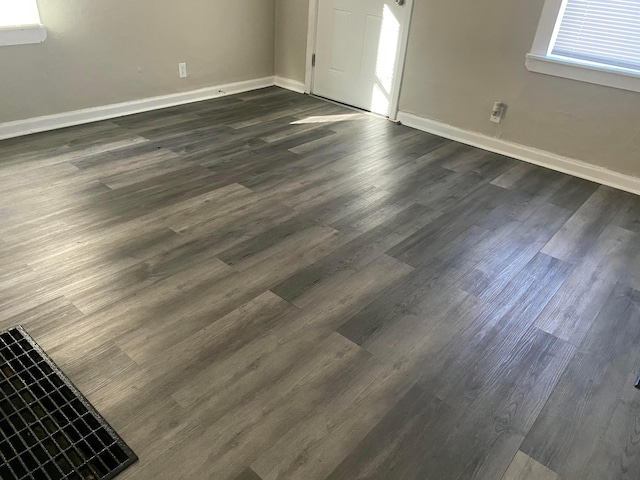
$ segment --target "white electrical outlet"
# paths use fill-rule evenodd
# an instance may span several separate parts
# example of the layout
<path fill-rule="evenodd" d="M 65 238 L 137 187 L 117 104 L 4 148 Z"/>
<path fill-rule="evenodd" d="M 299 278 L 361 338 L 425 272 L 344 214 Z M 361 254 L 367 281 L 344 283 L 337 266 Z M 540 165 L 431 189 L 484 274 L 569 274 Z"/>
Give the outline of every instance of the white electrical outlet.
<path fill-rule="evenodd" d="M 179 77 L 182 78 L 186 78 L 187 76 L 187 70 L 186 63 L 179 63 Z"/>
<path fill-rule="evenodd" d="M 493 106 L 492 115 L 491 113 L 490 121 L 496 123 L 500 123 L 503 118 L 507 108 L 506 104 L 499 102 L 495 102 Z"/>

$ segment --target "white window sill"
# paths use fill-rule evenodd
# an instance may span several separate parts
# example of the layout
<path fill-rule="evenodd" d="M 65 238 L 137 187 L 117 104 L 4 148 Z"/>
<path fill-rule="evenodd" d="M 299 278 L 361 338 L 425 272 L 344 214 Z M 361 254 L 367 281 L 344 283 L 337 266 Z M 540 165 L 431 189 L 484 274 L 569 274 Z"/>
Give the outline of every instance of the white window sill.
<path fill-rule="evenodd" d="M 590 62 L 568 59 L 561 57 L 539 55 L 529 53 L 526 59 L 526 66 L 529 71 L 567 78 L 594 84 L 638 92 L 640 92 L 640 73 L 633 70 L 602 65 Z"/>
<path fill-rule="evenodd" d="M 46 39 L 47 35 L 46 28 L 42 25 L 19 25 L 21 26 L 9 27 L 0 27 L 0 47 L 3 46 L 19 45 L 41 43 Z"/>

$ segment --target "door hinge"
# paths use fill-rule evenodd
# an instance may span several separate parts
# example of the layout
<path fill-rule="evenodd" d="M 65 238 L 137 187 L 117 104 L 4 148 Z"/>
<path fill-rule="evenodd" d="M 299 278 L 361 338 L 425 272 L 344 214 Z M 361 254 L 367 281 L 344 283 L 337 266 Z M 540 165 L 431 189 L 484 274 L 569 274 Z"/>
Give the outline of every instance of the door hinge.
<path fill-rule="evenodd" d="M 311 60 L 312 67 L 315 67 L 316 65 L 316 54 L 314 54 L 316 53 L 312 54 L 312 62 Z"/>

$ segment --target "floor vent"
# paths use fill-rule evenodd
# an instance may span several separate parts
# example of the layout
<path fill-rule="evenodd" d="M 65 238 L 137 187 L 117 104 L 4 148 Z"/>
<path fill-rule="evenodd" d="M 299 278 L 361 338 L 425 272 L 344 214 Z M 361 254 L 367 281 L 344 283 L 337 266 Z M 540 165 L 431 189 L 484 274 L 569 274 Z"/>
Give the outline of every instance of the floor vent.
<path fill-rule="evenodd" d="M 138 459 L 133 452 L 73 385 L 70 381 L 26 332 L 21 326 L 0 333 L 0 479 L 5 480 L 59 480 L 63 479 L 82 480 L 100 480 L 111 479 Z"/>

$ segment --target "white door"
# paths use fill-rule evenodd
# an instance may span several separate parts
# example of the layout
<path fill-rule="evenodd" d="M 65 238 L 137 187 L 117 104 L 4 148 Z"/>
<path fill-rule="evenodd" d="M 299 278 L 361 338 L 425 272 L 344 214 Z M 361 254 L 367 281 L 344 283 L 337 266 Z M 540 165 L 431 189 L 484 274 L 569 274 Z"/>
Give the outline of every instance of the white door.
<path fill-rule="evenodd" d="M 393 99 L 395 83 L 400 80 L 395 75 L 401 60 L 400 43 L 409 21 L 410 11 L 403 0 L 399 6 L 395 0 L 318 0 L 317 28 L 315 65 L 312 90 L 314 94 L 377 113 L 388 116 Z"/>

